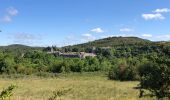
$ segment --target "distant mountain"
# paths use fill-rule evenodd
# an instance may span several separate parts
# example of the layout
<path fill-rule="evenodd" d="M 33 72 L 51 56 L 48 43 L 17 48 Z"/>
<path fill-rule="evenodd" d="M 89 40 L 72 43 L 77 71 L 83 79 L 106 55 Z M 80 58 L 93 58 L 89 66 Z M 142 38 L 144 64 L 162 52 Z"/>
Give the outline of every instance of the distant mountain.
<path fill-rule="evenodd" d="M 148 40 L 136 37 L 110 37 L 108 38 L 101 39 L 86 43 L 75 45 L 71 46 L 67 46 L 65 47 L 70 47 L 74 48 L 75 47 L 80 48 L 84 48 L 99 47 L 107 47 L 120 46 L 127 45 L 125 46 L 136 45 L 141 45 L 150 44 L 154 42 Z"/>
<path fill-rule="evenodd" d="M 4 46 L 0 46 L 0 51 L 11 51 L 15 53 L 16 51 L 16 53 L 19 52 L 23 53 L 30 50 L 43 50 L 43 47 L 32 47 L 24 45 L 18 44 L 14 44 L 12 45 Z"/>
<path fill-rule="evenodd" d="M 25 45 L 19 44 L 11 44 L 13 45 L 4 46 L 0 46 L 0 48 L 10 49 L 11 48 L 30 48 L 30 47 Z"/>

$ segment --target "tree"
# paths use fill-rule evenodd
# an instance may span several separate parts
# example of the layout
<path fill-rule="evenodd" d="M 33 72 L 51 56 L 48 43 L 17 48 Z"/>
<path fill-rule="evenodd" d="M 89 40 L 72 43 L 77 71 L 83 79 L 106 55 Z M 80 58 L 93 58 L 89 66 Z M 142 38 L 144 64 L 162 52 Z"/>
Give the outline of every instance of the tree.
<path fill-rule="evenodd" d="M 165 63 L 161 63 L 157 61 L 155 62 L 150 62 L 146 63 L 139 68 L 139 74 L 141 78 L 140 81 L 141 95 L 140 95 L 142 98 L 144 90 L 149 90 L 151 92 L 151 96 L 155 96 L 159 99 L 161 98 L 168 97 L 170 100 L 170 66 L 166 66 L 168 65 Z"/>
<path fill-rule="evenodd" d="M 9 55 L 5 55 L 2 60 L 1 58 L 0 61 L 0 72 L 3 73 L 9 73 L 7 74 L 15 73 L 14 65 L 15 65 L 14 59 L 13 56 L 8 54 Z"/>
<path fill-rule="evenodd" d="M 119 80 L 123 81 L 136 80 L 137 78 L 137 69 L 137 64 L 134 64 L 131 63 L 124 59 L 119 59 L 116 64 L 112 67 L 110 71 L 109 70 L 108 78 L 114 80 Z M 136 65 L 135 67 L 134 65 L 135 65 Z"/>
<path fill-rule="evenodd" d="M 78 58 L 74 58 L 76 59 L 73 59 L 74 65 L 73 62 L 71 66 L 70 64 L 71 68 L 71 71 L 76 72 L 82 72 L 83 70 L 84 65 L 84 61 Z"/>
<path fill-rule="evenodd" d="M 100 70 L 105 71 L 109 71 L 112 66 L 111 62 L 106 59 L 103 59 L 100 64 Z"/>

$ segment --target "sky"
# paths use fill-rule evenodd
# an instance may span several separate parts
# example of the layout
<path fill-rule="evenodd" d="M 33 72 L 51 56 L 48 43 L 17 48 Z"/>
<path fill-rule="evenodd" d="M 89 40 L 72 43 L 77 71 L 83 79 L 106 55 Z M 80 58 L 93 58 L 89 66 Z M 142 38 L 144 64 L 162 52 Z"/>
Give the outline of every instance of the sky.
<path fill-rule="evenodd" d="M 115 36 L 122 36 L 126 37 L 129 36 L 133 36 L 151 40 L 154 41 L 170 41 L 170 0 L 0 0 L 0 45 L 21 44 L 32 46 L 50 46 L 54 45 L 59 47 L 63 46 L 68 45 L 78 44 L 103 38 Z"/>

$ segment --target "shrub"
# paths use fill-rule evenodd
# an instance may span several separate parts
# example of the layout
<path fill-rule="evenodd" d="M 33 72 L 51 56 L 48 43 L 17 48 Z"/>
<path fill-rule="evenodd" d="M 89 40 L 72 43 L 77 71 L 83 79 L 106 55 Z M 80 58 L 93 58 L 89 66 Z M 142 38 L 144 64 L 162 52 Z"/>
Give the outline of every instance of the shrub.
<path fill-rule="evenodd" d="M 137 75 L 136 71 L 135 71 L 133 66 L 130 66 L 124 63 L 120 64 L 117 66 L 111 69 L 113 70 L 109 71 L 108 77 L 110 78 L 108 79 L 112 79 L 124 81 L 135 80 Z"/>
<path fill-rule="evenodd" d="M 0 95 L 0 99 L 2 100 L 6 100 L 8 98 L 10 100 L 10 97 L 14 94 L 12 93 L 13 91 L 16 87 L 15 85 L 12 85 L 10 86 L 6 89 L 3 90 Z"/>
<path fill-rule="evenodd" d="M 60 97 L 64 95 L 70 91 L 72 89 L 63 89 L 59 90 L 53 91 L 53 95 L 47 100 L 56 100 L 60 99 Z"/>
<path fill-rule="evenodd" d="M 148 63 L 147 63 L 143 65 L 139 68 L 139 74 L 141 78 L 140 81 L 140 86 L 141 90 L 139 91 L 143 92 L 144 90 L 148 90 L 152 93 L 149 95 L 154 96 L 155 96 L 159 99 L 161 98 L 168 97 L 170 100 L 170 66 L 165 65 L 167 64 L 154 62 L 150 62 Z M 143 95 L 143 93 L 141 93 L 141 98 Z"/>

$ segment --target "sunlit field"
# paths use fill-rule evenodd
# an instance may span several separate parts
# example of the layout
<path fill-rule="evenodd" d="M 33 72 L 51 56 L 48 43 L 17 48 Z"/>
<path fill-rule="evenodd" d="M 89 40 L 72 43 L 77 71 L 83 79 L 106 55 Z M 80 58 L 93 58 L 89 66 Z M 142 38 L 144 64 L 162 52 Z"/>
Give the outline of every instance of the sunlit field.
<path fill-rule="evenodd" d="M 88 73 L 84 74 L 80 74 L 74 73 L 76 74 L 69 74 L 65 75 L 63 74 L 58 76 L 54 78 L 44 78 L 32 76 L 30 76 L 19 78 L 0 78 L 0 87 L 1 91 L 4 87 L 7 87 L 12 84 L 14 84 L 18 86 L 14 91 L 14 95 L 10 98 L 13 100 L 50 100 L 50 98 L 54 96 L 53 92 L 62 91 L 64 92 L 61 95 L 56 97 L 56 100 L 60 99 L 63 100 L 138 100 L 138 98 L 139 91 L 133 88 L 137 86 L 138 82 L 133 81 L 133 82 L 128 81 L 128 82 L 113 81 L 106 79 L 108 78 L 104 75 L 92 74 Z M 140 99 L 141 100 L 154 100 L 154 98 L 150 98 L 149 97 Z"/>

